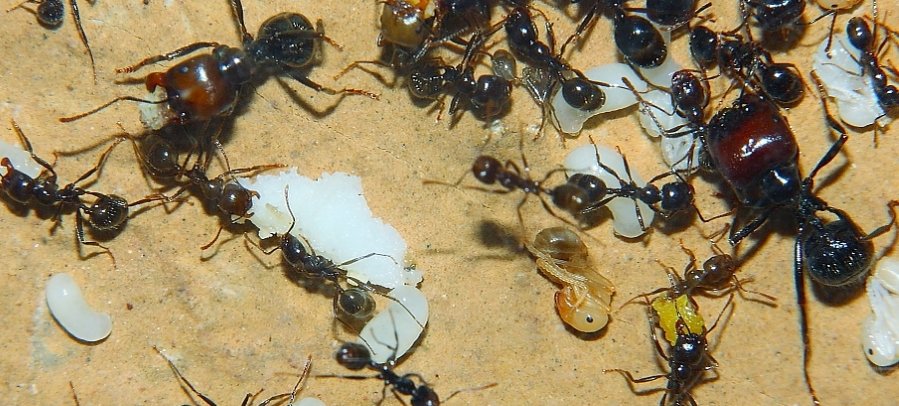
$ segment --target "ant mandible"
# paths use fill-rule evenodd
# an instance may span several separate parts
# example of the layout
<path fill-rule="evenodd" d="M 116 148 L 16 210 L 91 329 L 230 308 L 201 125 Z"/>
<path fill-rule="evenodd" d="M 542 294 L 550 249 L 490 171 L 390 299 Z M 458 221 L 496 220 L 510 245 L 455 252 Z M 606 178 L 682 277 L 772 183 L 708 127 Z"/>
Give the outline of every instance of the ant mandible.
<path fill-rule="evenodd" d="M 118 97 L 90 111 L 72 116 L 60 118 L 61 122 L 70 122 L 95 113 L 119 101 L 133 101 L 165 105 L 165 110 L 148 122 L 152 128 L 157 129 L 172 123 L 179 125 L 229 116 L 235 109 L 241 87 L 256 80 L 272 76 L 285 75 L 316 91 L 334 95 L 342 94 L 361 95 L 376 99 L 377 95 L 363 90 L 348 88 L 335 90 L 321 85 L 310 79 L 302 69 L 310 66 L 320 53 L 319 44 L 323 41 L 337 45 L 324 34 L 320 19 L 314 28 L 313 24 L 302 14 L 285 12 L 275 15 L 263 22 L 255 39 L 247 30 L 243 15 L 243 7 L 240 0 L 231 0 L 231 7 L 242 35 L 242 47 L 232 47 L 213 42 L 197 42 L 180 48 L 168 53 L 149 57 L 133 65 L 117 69 L 117 73 L 129 73 L 156 62 L 175 59 L 205 48 L 213 48 L 212 53 L 192 57 L 177 64 L 164 72 L 155 72 L 148 75 L 145 80 L 146 88 L 153 93 L 158 88 L 165 89 L 165 98 L 159 101 L 150 101 L 128 96 Z"/>

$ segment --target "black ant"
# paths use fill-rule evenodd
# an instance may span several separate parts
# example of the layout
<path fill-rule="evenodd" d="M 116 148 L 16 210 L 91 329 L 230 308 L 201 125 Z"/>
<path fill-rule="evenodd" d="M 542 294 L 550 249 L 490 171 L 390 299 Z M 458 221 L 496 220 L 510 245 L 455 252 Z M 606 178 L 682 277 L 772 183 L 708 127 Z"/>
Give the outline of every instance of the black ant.
<path fill-rule="evenodd" d="M 166 110 L 157 124 L 151 124 L 155 130 L 170 123 L 181 124 L 203 121 L 231 115 L 235 109 L 241 87 L 254 81 L 271 76 L 285 75 L 316 91 L 334 95 L 342 94 L 361 95 L 376 99 L 377 95 L 363 90 L 347 88 L 337 90 L 325 87 L 309 79 L 304 69 L 309 68 L 320 54 L 319 44 L 323 41 L 337 45 L 324 34 L 320 19 L 314 27 L 306 16 L 295 13 L 280 13 L 263 22 L 255 39 L 247 30 L 244 20 L 241 0 L 231 0 L 232 9 L 242 36 L 242 47 L 232 47 L 213 42 L 198 42 L 184 46 L 169 53 L 149 57 L 133 65 L 117 69 L 117 73 L 129 73 L 156 62 L 175 59 L 205 48 L 213 48 L 212 53 L 192 57 L 175 65 L 164 72 L 150 73 L 145 80 L 147 89 L 152 92 L 161 87 L 167 93 L 163 100 L 153 102 L 128 96 L 118 97 L 95 109 L 74 116 L 59 118 L 63 122 L 70 122 L 95 113 L 119 101 L 133 101 L 166 105 Z"/>
<path fill-rule="evenodd" d="M 6 11 L 9 12 L 18 9 L 23 9 L 35 15 L 39 23 L 43 26 L 50 29 L 57 29 L 62 24 L 65 13 L 65 8 L 62 0 L 24 0 L 24 1 Z M 85 47 L 89 56 L 94 80 L 96 83 L 96 70 L 94 57 L 84 30 L 82 26 L 78 5 L 76 0 L 68 0 L 72 11 L 71 13 L 81 40 Z M 34 3 L 38 5 L 33 9 L 24 6 L 29 3 Z"/>
<path fill-rule="evenodd" d="M 104 250 L 110 256 L 116 268 L 116 260 L 110 249 L 96 241 L 85 240 L 83 228 L 86 214 L 88 225 L 98 232 L 113 232 L 122 228 L 129 219 L 129 208 L 157 201 L 170 201 L 174 198 L 159 194 L 147 197 L 130 203 L 120 196 L 87 190 L 77 185 L 99 171 L 112 151 L 123 139 L 118 139 L 105 151 L 101 154 L 97 164 L 79 177 L 73 182 L 65 185 L 60 188 L 56 172 L 48 162 L 34 154 L 32 145 L 14 119 L 11 123 L 27 152 L 35 162 L 45 169 L 36 178 L 17 170 L 9 158 L 5 157 L 0 161 L 0 166 L 6 168 L 6 172 L 2 177 L 0 184 L 10 198 L 18 203 L 28 205 L 32 200 L 42 207 L 56 207 L 56 221 L 59 222 L 62 211 L 74 208 L 76 215 L 76 237 L 80 244 L 93 246 Z M 95 197 L 92 203 L 85 202 L 82 197 L 88 195 Z"/>
<path fill-rule="evenodd" d="M 718 363 L 709 352 L 707 335 L 715 329 L 725 311 L 732 303 L 733 295 L 731 295 L 712 326 L 708 330 L 704 329 L 700 332 L 692 332 L 681 317 L 676 321 L 677 335 L 674 344 L 670 346 L 667 355 L 660 344 L 655 329 L 653 320 L 654 316 L 649 313 L 651 336 L 657 352 L 668 364 L 669 369 L 668 373 L 636 378 L 628 371 L 621 369 L 604 369 L 603 373 L 617 372 L 628 381 L 629 385 L 654 381 L 661 378 L 668 378 L 668 385 L 664 388 L 665 392 L 658 405 L 697 405 L 690 392 L 693 387 L 702 381 L 702 376 L 705 372 L 718 367 Z M 631 391 L 637 393 L 631 385 Z"/>
<path fill-rule="evenodd" d="M 800 178 L 797 161 L 799 149 L 794 136 L 785 119 L 773 104 L 758 95 L 744 92 L 732 106 L 721 111 L 710 121 L 706 144 L 716 169 L 731 187 L 743 206 L 757 213 L 741 227 L 730 230 L 729 242 L 734 246 L 761 226 L 776 209 L 785 208 L 792 211 L 799 225 L 794 247 L 794 271 L 801 337 L 803 341 L 803 369 L 807 386 L 814 402 L 819 403 L 808 375 L 809 341 L 807 330 L 803 273 L 807 271 L 814 281 L 824 286 L 845 288 L 860 280 L 867 273 L 874 258 L 872 239 L 890 230 L 895 222 L 894 206 L 899 205 L 899 201 L 889 202 L 890 221 L 865 235 L 846 212 L 831 206 L 814 194 L 814 179 L 818 172 L 838 155 L 849 138 L 844 127 L 833 118 L 825 101 L 826 93 L 817 77 L 813 76 L 821 94 L 821 102 L 829 128 L 840 135 L 805 178 Z M 820 212 L 828 212 L 838 218 L 834 221 L 827 221 L 818 216 Z"/>
<path fill-rule="evenodd" d="M 283 258 L 290 268 L 305 277 L 328 281 L 332 283 L 337 292 L 333 300 L 333 307 L 338 316 L 348 316 L 352 322 L 367 319 L 374 313 L 375 303 L 371 295 L 375 290 L 374 286 L 348 275 L 347 271 L 342 267 L 376 256 L 386 257 L 396 262 L 394 258 L 385 254 L 371 253 L 336 264 L 329 259 L 315 253 L 310 243 L 304 237 L 298 237 L 291 232 L 296 224 L 296 218 L 291 208 L 289 200 L 289 188 L 285 187 L 285 200 L 288 212 L 291 216 L 292 221 L 290 226 L 286 232 L 280 235 L 272 234 L 280 240 L 278 246 L 269 250 L 265 250 L 247 237 L 247 241 L 257 247 L 266 255 L 270 255 L 276 251 L 280 250 Z M 341 279 L 355 285 L 348 288 L 343 288 L 340 283 Z M 401 304 L 405 310 L 405 305 Z"/>
<path fill-rule="evenodd" d="M 896 86 L 888 83 L 888 78 L 880 63 L 877 55 L 880 50 L 874 51 L 874 35 L 866 22 L 861 17 L 852 17 L 847 24 L 846 32 L 849 43 L 860 52 L 859 64 L 862 69 L 862 74 L 870 77 L 873 90 L 881 107 L 886 111 L 894 110 L 899 105 L 899 91 Z"/>
<path fill-rule="evenodd" d="M 277 394 L 261 402 L 256 406 L 267 406 L 272 402 L 287 398 L 289 399 L 288 403 L 291 404 L 296 400 L 296 395 L 299 390 L 301 385 L 308 375 L 311 368 L 312 359 L 311 354 L 306 361 L 302 372 L 292 391 L 288 393 Z M 186 385 L 190 392 L 196 395 L 208 406 L 217 406 L 217 403 L 207 396 L 197 390 L 182 374 L 170 359 L 157 347 L 153 345 L 153 348 L 161 357 L 165 359 L 169 367 L 175 374 L 179 380 L 179 385 Z M 241 406 L 252 406 L 254 399 L 263 391 L 261 390 L 254 394 L 247 393 L 242 401 Z"/>
<path fill-rule="evenodd" d="M 717 33 L 704 26 L 691 27 L 690 38 L 690 51 L 695 62 L 705 70 L 717 63 L 722 71 L 733 78 L 757 84 L 765 95 L 783 105 L 791 105 L 797 103 L 803 95 L 805 86 L 801 76 L 794 64 L 775 62 L 770 53 L 758 43 L 752 40 L 746 41 L 739 35 L 731 33 Z"/>
<path fill-rule="evenodd" d="M 504 164 L 492 156 L 482 155 L 477 157 L 471 168 L 471 172 L 478 181 L 486 185 L 493 185 L 497 183 L 505 189 L 490 189 L 473 186 L 464 186 L 465 188 L 483 191 L 489 193 L 504 194 L 519 190 L 525 193 L 516 208 L 519 221 L 523 230 L 524 223 L 521 213 L 521 209 L 530 195 L 536 195 L 547 212 L 566 223 L 577 228 L 578 226 L 556 214 L 543 197 L 548 195 L 555 206 L 574 216 L 580 214 L 591 200 L 590 192 L 575 182 L 570 181 L 553 188 L 547 188 L 542 185 L 554 174 L 565 170 L 560 168 L 549 171 L 542 180 L 536 181 L 530 177 L 530 169 L 523 152 L 523 139 L 520 139 L 521 160 L 524 166 L 523 172 L 515 162 L 509 160 Z M 466 172 L 454 183 L 430 180 L 424 180 L 422 184 L 437 184 L 454 187 L 458 187 L 465 178 L 468 172 Z"/>

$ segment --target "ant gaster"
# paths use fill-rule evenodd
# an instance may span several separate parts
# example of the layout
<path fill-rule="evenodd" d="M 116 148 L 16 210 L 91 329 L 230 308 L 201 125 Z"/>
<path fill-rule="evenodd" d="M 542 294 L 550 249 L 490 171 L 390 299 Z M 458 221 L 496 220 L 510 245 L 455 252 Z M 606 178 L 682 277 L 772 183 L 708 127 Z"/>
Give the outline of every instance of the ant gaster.
<path fill-rule="evenodd" d="M 243 8 L 240 0 L 232 0 L 231 5 L 242 35 L 242 46 L 238 48 L 211 42 L 198 42 L 185 46 L 166 54 L 149 57 L 133 65 L 117 69 L 118 73 L 129 73 L 156 62 L 178 58 L 204 48 L 213 47 L 212 53 L 192 57 L 177 64 L 166 71 L 148 74 L 145 81 L 147 89 L 152 92 L 159 87 L 165 90 L 166 96 L 162 101 L 149 103 L 166 103 L 166 123 L 185 124 L 191 122 L 204 121 L 232 114 L 238 100 L 240 88 L 254 80 L 273 75 L 285 75 L 317 91 L 333 95 L 342 94 L 364 95 L 376 99 L 378 95 L 362 90 L 346 88 L 337 90 L 325 87 L 308 78 L 302 69 L 311 65 L 319 54 L 319 44 L 323 41 L 332 42 L 324 35 L 320 20 L 315 28 L 304 15 L 293 13 L 280 13 L 263 22 L 255 39 L 247 30 L 243 15 Z M 116 102 L 126 100 L 144 102 L 148 101 L 126 96 L 117 98 L 97 108 L 74 116 L 61 118 L 63 122 L 73 121 L 101 110 Z"/>
<path fill-rule="evenodd" d="M 89 226 L 98 231 L 111 231 L 119 229 L 128 221 L 129 208 L 160 200 L 169 201 L 173 198 L 159 194 L 135 201 L 130 203 L 120 196 L 87 190 L 77 185 L 99 171 L 112 151 L 123 139 L 118 139 L 105 151 L 101 154 L 97 164 L 74 181 L 61 187 L 58 183 L 58 177 L 51 164 L 34 154 L 32 145 L 15 121 L 12 121 L 12 125 L 26 150 L 34 161 L 45 169 L 36 179 L 16 169 L 9 158 L 5 157 L 0 161 L 0 165 L 7 170 L 0 180 L 0 184 L 12 200 L 22 204 L 28 204 L 32 199 L 42 207 L 56 207 L 58 222 L 63 210 L 74 209 L 76 213 L 76 222 L 75 233 L 80 244 L 94 246 L 104 250 L 111 258 L 115 267 L 117 263 L 110 249 L 98 242 L 85 240 L 83 226 L 85 214 Z M 96 198 L 91 204 L 82 199 L 86 194 Z"/>

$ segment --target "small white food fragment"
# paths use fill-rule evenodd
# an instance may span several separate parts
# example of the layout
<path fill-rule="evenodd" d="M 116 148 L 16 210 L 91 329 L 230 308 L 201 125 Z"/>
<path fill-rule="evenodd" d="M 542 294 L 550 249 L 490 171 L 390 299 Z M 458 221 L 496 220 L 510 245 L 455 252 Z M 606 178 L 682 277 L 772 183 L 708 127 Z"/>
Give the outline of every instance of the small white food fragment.
<path fill-rule="evenodd" d="M 893 258 L 882 258 L 879 262 L 876 272 L 868 278 L 867 287 L 868 297 L 873 313 L 867 317 L 863 324 L 861 337 L 863 349 L 867 358 L 872 364 L 883 367 L 899 363 L 899 259 Z"/>
<path fill-rule="evenodd" d="M 288 406 L 325 406 L 326 404 L 322 401 L 316 398 L 310 397 L 306 397 L 289 404 Z"/>
<path fill-rule="evenodd" d="M 84 299 L 80 290 L 71 275 L 64 273 L 58 273 L 51 276 L 46 285 L 46 293 L 47 303 L 51 314 L 54 318 L 72 337 L 84 342 L 96 342 L 105 339 L 111 332 L 111 319 L 108 314 L 100 313 L 90 308 Z"/>
<path fill-rule="evenodd" d="M 274 175 L 263 174 L 250 178 L 240 178 L 241 185 L 260 194 L 254 198 L 248 220 L 259 228 L 259 238 L 266 238 L 287 232 L 293 221 L 285 199 L 286 187 L 290 201 L 290 208 L 296 219 L 292 234 L 306 239 L 318 255 L 323 256 L 338 264 L 373 253 L 389 256 L 377 255 L 340 267 L 347 270 L 349 277 L 391 289 L 406 284 L 418 284 L 421 280 L 420 272 L 403 269 L 407 246 L 395 228 L 373 216 L 363 195 L 361 178 L 343 173 L 323 174 L 317 181 L 299 175 L 294 168 Z"/>
<path fill-rule="evenodd" d="M 820 79 L 829 96 L 835 100 L 840 119 L 848 125 L 859 128 L 863 128 L 875 123 L 882 127 L 887 125 L 893 119 L 884 113 L 873 90 L 871 79 L 868 75 L 864 75 L 858 62 L 859 58 L 859 51 L 850 44 L 846 43 L 845 35 L 838 35 L 834 34 L 829 56 L 826 50 L 827 44 L 826 38 L 819 47 L 813 58 L 813 70 Z"/>
<path fill-rule="evenodd" d="M 396 360 L 402 357 L 414 344 L 420 336 L 427 322 L 429 315 L 428 303 L 424 295 L 417 288 L 409 286 L 399 286 L 388 294 L 397 301 L 390 301 L 387 307 L 372 318 L 364 327 L 359 336 L 363 344 L 369 347 L 372 360 L 377 363 L 385 363 L 390 359 Z"/>
<path fill-rule="evenodd" d="M 13 167 L 17 170 L 33 178 L 37 177 L 44 168 L 41 166 L 31 158 L 30 154 L 17 145 L 14 145 L 0 139 L 0 158 L 8 158 Z M 0 167 L 0 171 L 4 176 L 7 172 L 6 168 Z"/>
<path fill-rule="evenodd" d="M 169 124 L 174 117 L 174 114 L 167 103 L 138 103 L 138 107 L 140 114 L 140 120 L 146 128 L 153 130 L 158 130 Z M 157 87 L 156 90 L 148 95 L 147 100 L 164 100 L 168 97 L 163 87 Z"/>
<path fill-rule="evenodd" d="M 619 177 L 626 182 L 630 181 L 624 167 L 622 156 L 615 151 L 605 146 L 589 144 L 576 148 L 565 157 L 564 166 L 569 176 L 573 173 L 580 173 L 589 174 L 597 177 L 605 183 L 607 187 L 614 188 L 620 187 Z M 634 199 L 622 197 L 616 197 L 606 204 L 613 218 L 613 227 L 616 234 L 628 238 L 635 238 L 644 234 L 645 230 L 641 229 L 636 212 Z M 653 221 L 655 212 L 644 203 L 637 201 L 637 202 L 645 227 L 649 228 Z M 631 166 L 631 173 L 632 179 L 639 188 L 646 184 Z M 618 176 L 610 173 L 600 166 L 597 161 L 597 154 L 603 164 L 615 171 Z"/>
<path fill-rule="evenodd" d="M 580 132 L 585 122 L 590 118 L 599 114 L 615 111 L 629 107 L 638 102 L 632 91 L 625 86 L 622 77 L 626 77 L 638 92 L 646 91 L 647 83 L 636 74 L 628 65 L 620 63 L 612 63 L 589 68 L 582 73 L 590 80 L 604 83 L 612 86 L 599 85 L 600 90 L 604 92 L 606 97 L 605 104 L 598 109 L 590 111 L 579 110 L 569 105 L 564 99 L 560 90 L 562 86 L 555 86 L 556 92 L 550 97 L 554 116 L 559 126 L 560 131 L 567 134 L 574 134 Z"/>

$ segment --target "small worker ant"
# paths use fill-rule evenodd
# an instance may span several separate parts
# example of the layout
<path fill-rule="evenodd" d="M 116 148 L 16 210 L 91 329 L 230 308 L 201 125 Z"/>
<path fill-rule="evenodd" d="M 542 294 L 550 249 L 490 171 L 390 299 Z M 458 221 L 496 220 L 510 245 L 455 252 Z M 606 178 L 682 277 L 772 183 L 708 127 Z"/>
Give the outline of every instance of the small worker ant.
<path fill-rule="evenodd" d="M 874 52 L 874 35 L 866 22 L 861 17 L 852 17 L 847 24 L 846 32 L 849 43 L 860 52 L 859 64 L 862 70 L 861 74 L 870 77 L 873 90 L 879 104 L 885 111 L 890 111 L 899 107 L 899 91 L 896 86 L 888 83 L 888 78 L 880 63 L 877 55 L 880 50 Z"/>
<path fill-rule="evenodd" d="M 266 399 L 256 406 L 266 406 L 276 401 L 287 398 L 290 405 L 296 400 L 296 395 L 299 390 L 301 385 L 308 376 L 311 368 L 312 359 L 311 355 L 307 357 L 303 370 L 292 391 L 287 393 L 277 394 Z M 179 385 L 186 385 L 190 392 L 196 395 L 208 406 L 217 406 L 217 403 L 207 396 L 197 390 L 178 369 L 170 358 L 165 355 L 157 346 L 151 347 L 163 358 L 179 380 Z M 247 393 L 242 401 L 241 406 L 252 406 L 254 400 L 262 391 L 262 389 L 255 394 Z"/>
<path fill-rule="evenodd" d="M 34 14 L 41 25 L 49 29 L 57 29 L 62 24 L 65 12 L 64 4 L 62 0 L 25 0 L 15 6 L 7 10 L 8 13 L 16 9 L 22 9 Z M 84 45 L 89 57 L 94 80 L 96 83 L 96 70 L 94 57 L 84 30 L 82 26 L 78 5 L 76 0 L 69 0 L 72 16 L 81 40 Z M 33 9 L 24 6 L 29 3 L 34 3 L 38 5 Z"/>
<path fill-rule="evenodd" d="M 535 237 L 533 243 L 524 243 L 527 249 L 536 260 L 537 266 L 541 273 L 562 287 L 555 295 L 555 305 L 561 319 L 568 325 L 578 331 L 586 333 L 594 333 L 606 326 L 609 320 L 611 300 L 615 290 L 611 282 L 593 269 L 588 262 L 586 245 L 576 233 L 566 227 L 552 227 L 540 231 Z"/>
<path fill-rule="evenodd" d="M 667 355 L 660 344 L 655 329 L 652 314 L 648 314 L 651 336 L 658 355 L 667 361 L 669 369 L 668 373 L 636 378 L 628 371 L 621 369 L 604 369 L 603 373 L 617 372 L 631 384 L 650 382 L 662 378 L 668 378 L 668 385 L 664 388 L 665 392 L 658 405 L 697 405 L 690 392 L 695 385 L 701 382 L 703 373 L 718 367 L 718 363 L 709 352 L 707 337 L 716 327 L 726 309 L 732 305 L 733 294 L 731 295 L 712 326 L 707 331 L 704 327 L 700 332 L 693 332 L 681 318 L 677 323 L 677 337 L 673 344 L 669 346 Z M 638 394 L 631 385 L 631 391 Z"/>
<path fill-rule="evenodd" d="M 115 258 L 110 249 L 96 241 L 85 240 L 84 233 L 85 214 L 87 218 L 87 224 L 96 231 L 111 232 L 122 229 L 129 217 L 129 208 L 157 201 L 171 201 L 173 197 L 157 194 L 130 203 L 120 196 L 87 190 L 77 185 L 100 171 L 110 153 L 123 139 L 118 139 L 101 155 L 96 165 L 72 182 L 61 187 L 58 183 L 58 176 L 52 166 L 48 162 L 34 154 L 31 143 L 16 122 L 12 120 L 12 125 L 30 157 L 44 169 L 36 178 L 17 170 L 9 158 L 5 157 L 0 161 L 0 166 L 6 168 L 6 172 L 0 180 L 0 184 L 10 198 L 16 202 L 27 205 L 33 200 L 41 207 L 56 207 L 56 223 L 61 221 L 61 215 L 64 210 L 74 209 L 76 213 L 76 238 L 80 244 L 101 248 L 113 260 L 113 266 L 117 267 Z M 86 194 L 96 198 L 91 204 L 82 199 Z"/>
<path fill-rule="evenodd" d="M 371 295 L 376 289 L 373 284 L 366 283 L 349 275 L 343 267 L 375 256 L 385 257 L 395 261 L 390 255 L 376 253 L 370 253 L 336 264 L 329 259 L 315 253 L 310 243 L 303 236 L 299 237 L 292 232 L 296 223 L 296 218 L 290 206 L 288 185 L 284 192 L 285 202 L 292 221 L 290 226 L 284 234 L 271 236 L 279 239 L 278 246 L 266 251 L 257 243 L 245 236 L 246 240 L 258 248 L 266 255 L 270 255 L 276 251 L 281 251 L 282 257 L 292 270 L 303 276 L 328 281 L 332 283 L 337 292 L 333 299 L 333 307 L 337 316 L 348 316 L 352 322 L 369 318 L 375 311 L 375 302 Z M 352 284 L 350 288 L 344 288 L 340 283 L 341 279 Z M 409 312 L 402 303 L 398 302 L 405 310 Z M 389 296 L 383 295 L 389 299 L 396 301 Z"/>
<path fill-rule="evenodd" d="M 171 123 L 183 124 L 230 116 L 235 109 L 241 87 L 267 77 L 285 75 L 316 91 L 334 95 L 342 94 L 361 95 L 376 99 L 377 95 L 363 90 L 348 88 L 335 90 L 321 85 L 308 78 L 304 69 L 310 67 L 319 54 L 321 41 L 335 44 L 323 32 L 321 20 L 314 27 L 307 17 L 297 13 L 280 13 L 263 22 L 255 39 L 247 30 L 244 20 L 241 0 L 231 0 L 231 6 L 242 36 L 242 47 L 232 47 L 213 42 L 197 42 L 180 48 L 168 53 L 149 57 L 133 65 L 117 69 L 117 73 L 129 73 L 156 62 L 175 59 L 205 48 L 213 48 L 212 53 L 192 57 L 177 64 L 164 72 L 155 72 L 148 75 L 145 80 L 147 89 L 152 92 L 162 87 L 166 94 L 164 99 L 154 102 L 128 96 L 118 97 L 90 111 L 59 119 L 63 122 L 70 122 L 95 113 L 119 101 L 134 101 L 158 104 L 165 104 L 166 110 L 160 113 L 163 119 L 153 126 L 155 130 Z"/>
<path fill-rule="evenodd" d="M 758 43 L 752 40 L 746 41 L 739 35 L 731 33 L 717 33 L 704 26 L 691 27 L 690 38 L 690 52 L 695 62 L 705 70 L 717 63 L 722 72 L 735 79 L 755 85 L 766 95 L 781 105 L 792 105 L 798 102 L 804 93 L 805 84 L 795 65 L 791 63 L 779 63 L 774 61 L 770 53 Z"/>

